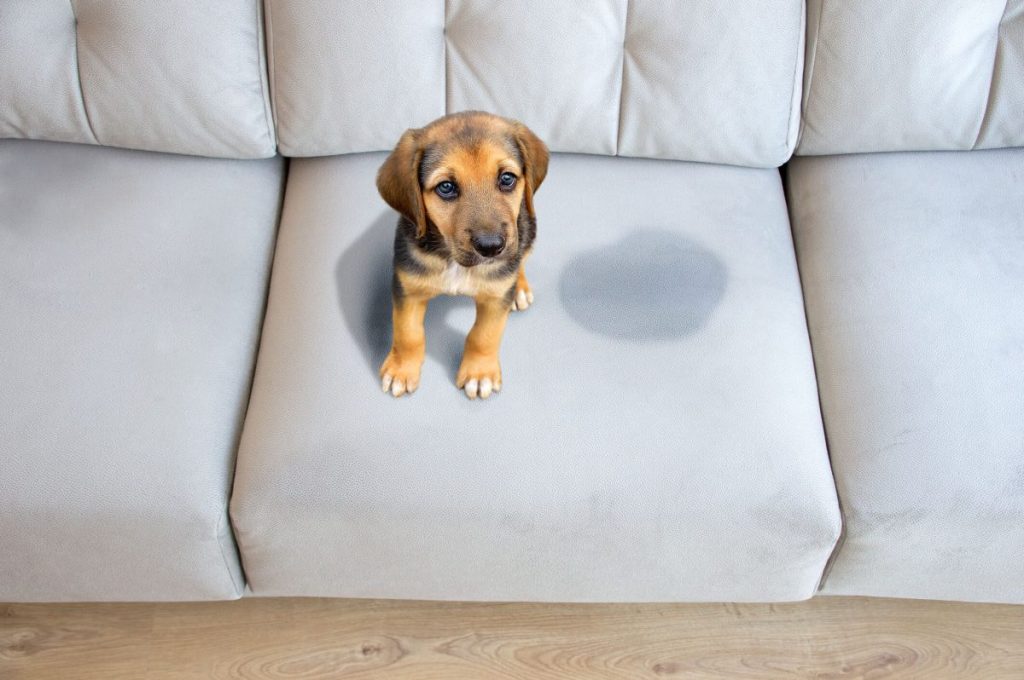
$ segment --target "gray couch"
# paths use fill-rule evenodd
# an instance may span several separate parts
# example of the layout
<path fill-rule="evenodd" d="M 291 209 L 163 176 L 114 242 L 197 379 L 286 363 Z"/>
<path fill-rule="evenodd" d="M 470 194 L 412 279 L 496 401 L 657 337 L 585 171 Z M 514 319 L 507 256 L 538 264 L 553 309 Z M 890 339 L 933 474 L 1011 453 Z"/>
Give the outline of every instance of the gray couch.
<path fill-rule="evenodd" d="M 266 595 L 558 601 L 783 601 L 829 593 L 1024 603 L 1024 151 L 1024 89 L 1024 0 L 807 2 L 596 0 L 590 4 L 483 0 L 342 2 L 222 0 L 213 11 L 203 3 L 0 0 L 0 369 L 0 601 L 224 599 Z M 389 344 L 390 249 L 396 217 L 374 190 L 374 172 L 403 129 L 464 108 L 489 110 L 527 122 L 555 152 L 536 204 L 540 235 L 528 271 L 537 302 L 510 320 L 502 350 L 504 390 L 488 402 L 469 402 L 452 384 L 473 306 L 467 299 L 436 299 L 427 317 L 427 359 L 418 393 L 400 401 L 381 394 L 376 369 Z"/>

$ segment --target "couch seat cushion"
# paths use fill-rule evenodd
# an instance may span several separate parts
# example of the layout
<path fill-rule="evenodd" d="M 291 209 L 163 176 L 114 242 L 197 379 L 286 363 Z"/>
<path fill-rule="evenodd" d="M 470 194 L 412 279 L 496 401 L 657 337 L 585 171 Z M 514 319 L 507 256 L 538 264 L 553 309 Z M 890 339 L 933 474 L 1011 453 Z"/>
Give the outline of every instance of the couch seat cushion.
<path fill-rule="evenodd" d="M 65 600 L 175 600 L 237 597 L 243 583 L 227 518 L 227 502 L 236 445 L 250 385 L 282 189 L 283 165 L 280 161 L 221 161 L 55 143 L 0 141 L 0 518 L 0 601 Z"/>
<path fill-rule="evenodd" d="M 831 456 L 847 523 L 847 537 L 825 586 L 828 593 L 958 600 L 1024 602 L 1024 240 L 1024 149 L 1000 151 L 892 154 L 798 159 L 791 165 L 790 199 Z"/>
<path fill-rule="evenodd" d="M 556 156 L 537 199 L 540 236 L 526 270 L 536 294 L 535 305 L 511 317 L 502 347 L 503 391 L 489 400 L 469 402 L 453 382 L 474 305 L 464 297 L 432 301 L 426 324 L 427 358 L 418 392 L 399 401 L 381 393 L 377 369 L 389 345 L 391 247 L 396 217 L 377 195 L 373 180 L 383 154 L 293 160 L 254 390 L 241 447 L 231 511 L 251 586 L 256 594 L 480 600 L 778 600 L 811 596 L 839 532 L 839 514 L 825 450 L 803 308 L 779 172 L 615 157 Z"/>

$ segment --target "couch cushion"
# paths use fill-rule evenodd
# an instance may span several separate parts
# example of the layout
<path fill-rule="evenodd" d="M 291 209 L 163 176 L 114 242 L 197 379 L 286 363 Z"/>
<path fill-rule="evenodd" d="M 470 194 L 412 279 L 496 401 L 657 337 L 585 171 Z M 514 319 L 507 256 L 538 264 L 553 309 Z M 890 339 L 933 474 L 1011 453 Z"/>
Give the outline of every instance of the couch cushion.
<path fill-rule="evenodd" d="M 373 182 L 382 154 L 292 161 L 257 375 L 239 456 L 231 511 L 250 584 L 257 595 L 302 595 L 480 600 L 785 600 L 811 596 L 839 532 L 838 510 L 824 445 L 799 286 L 779 172 L 671 162 L 556 155 L 538 199 L 539 238 L 526 270 L 537 295 L 534 306 L 511 317 L 502 347 L 503 391 L 485 402 L 468 400 L 452 383 L 474 307 L 467 297 L 433 300 L 426 322 L 427 356 L 420 388 L 400 401 L 381 393 L 377 371 L 390 339 L 390 261 L 396 216 L 378 197 Z"/>
<path fill-rule="evenodd" d="M 131 148 L 233 158 L 264 158 L 275 154 L 275 139 L 269 110 L 260 0 L 219 0 L 215 3 L 198 3 L 185 0 L 120 0 L 114 3 L 79 0 L 3 0 L 0 11 L 0 136 L 79 142 Z"/>
<path fill-rule="evenodd" d="M 1024 150 L 809 158 L 791 164 L 790 199 L 831 456 L 847 521 L 847 537 L 826 585 L 826 592 L 838 594 L 1024 602 L 1024 454 L 1024 173 Z"/>
<path fill-rule="evenodd" d="M 510 3 L 493 0 L 455 0 L 418 3 L 414 12 L 404 0 L 383 0 L 356 14 L 345 2 L 267 0 L 267 18 L 274 106 L 282 153 L 298 157 L 390 149 L 405 128 L 421 126 L 446 113 L 478 108 L 524 121 L 555 150 L 694 160 L 766 167 L 782 165 L 795 147 L 802 71 L 804 6 L 800 0 L 753 3 L 736 0 L 693 0 L 683 3 L 654 0 L 602 0 L 589 2 L 585 12 L 575 3 L 536 1 Z"/>
<path fill-rule="evenodd" d="M 282 186 L 282 162 L 212 160 L 64 144 L 0 140 L 0 412 L 0 601 L 79 600 L 168 600 L 236 597 L 243 588 L 227 517 L 227 500 L 236 445 L 250 384 Z"/>
<path fill-rule="evenodd" d="M 1024 0 L 942 0 L 827 2 L 823 0 L 808 0 L 808 39 L 801 142 L 797 153 L 810 155 L 903 150 L 948 150 L 1024 146 L 1024 8 Z"/>

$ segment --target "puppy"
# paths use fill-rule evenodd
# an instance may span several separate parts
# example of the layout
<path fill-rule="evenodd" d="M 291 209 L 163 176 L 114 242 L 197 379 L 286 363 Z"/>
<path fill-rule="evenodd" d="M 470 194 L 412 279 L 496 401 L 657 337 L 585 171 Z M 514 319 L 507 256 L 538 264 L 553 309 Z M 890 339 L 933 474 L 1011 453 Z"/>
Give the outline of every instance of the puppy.
<path fill-rule="evenodd" d="M 480 112 L 464 112 L 443 117 L 420 129 L 407 130 L 378 172 L 377 187 L 384 200 L 401 215 L 395 234 L 393 292 L 393 344 L 380 369 L 382 389 L 396 397 L 416 391 L 425 350 L 423 323 L 428 301 L 438 295 L 469 295 L 476 301 L 476 320 L 466 339 L 456 384 L 471 399 L 488 397 L 502 388 L 499 348 L 509 311 L 527 309 L 534 297 L 522 268 L 534 241 L 537 226 L 532 197 L 546 176 L 549 154 L 543 142 L 521 123 Z"/>

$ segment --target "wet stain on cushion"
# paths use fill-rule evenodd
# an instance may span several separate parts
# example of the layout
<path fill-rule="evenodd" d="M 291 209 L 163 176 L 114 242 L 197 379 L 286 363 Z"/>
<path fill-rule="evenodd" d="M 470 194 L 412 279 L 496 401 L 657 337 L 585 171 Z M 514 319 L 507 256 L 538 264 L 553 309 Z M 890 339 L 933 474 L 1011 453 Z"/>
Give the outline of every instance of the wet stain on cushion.
<path fill-rule="evenodd" d="M 696 242 L 671 231 L 649 229 L 632 232 L 618 242 L 590 250 L 584 249 L 567 263 L 560 276 L 559 293 L 563 307 L 578 324 L 592 332 L 618 339 L 636 341 L 660 341 L 674 339 L 695 333 L 706 323 L 723 297 L 727 279 L 725 266 L 717 256 Z"/>

